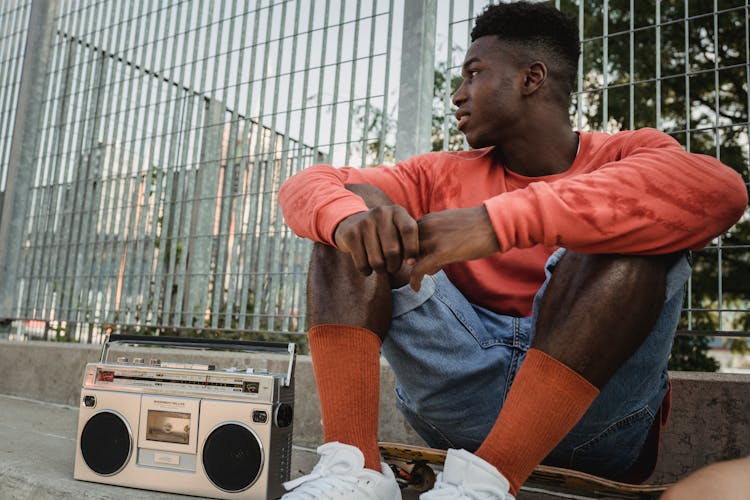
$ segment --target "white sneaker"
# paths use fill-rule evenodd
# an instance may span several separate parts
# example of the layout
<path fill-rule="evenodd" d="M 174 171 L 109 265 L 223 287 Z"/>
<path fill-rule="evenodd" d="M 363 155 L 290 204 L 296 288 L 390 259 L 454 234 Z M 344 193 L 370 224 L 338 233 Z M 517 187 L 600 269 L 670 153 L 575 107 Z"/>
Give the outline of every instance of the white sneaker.
<path fill-rule="evenodd" d="M 374 500 L 401 500 L 401 492 L 391 469 L 385 463 L 381 464 L 382 474 L 364 467 L 364 456 L 357 447 L 337 442 L 331 442 L 318 447 L 317 452 L 321 458 L 310 474 L 284 483 L 284 487 L 291 491 L 280 498 L 287 500 L 327 500 L 331 499 Z"/>
<path fill-rule="evenodd" d="M 509 482 L 495 467 L 477 456 L 465 450 L 448 449 L 447 455 L 443 471 L 438 476 L 434 488 L 420 496 L 420 500 L 440 500 L 444 499 L 457 500 L 463 499 L 470 500 L 515 500 L 509 492 Z"/>

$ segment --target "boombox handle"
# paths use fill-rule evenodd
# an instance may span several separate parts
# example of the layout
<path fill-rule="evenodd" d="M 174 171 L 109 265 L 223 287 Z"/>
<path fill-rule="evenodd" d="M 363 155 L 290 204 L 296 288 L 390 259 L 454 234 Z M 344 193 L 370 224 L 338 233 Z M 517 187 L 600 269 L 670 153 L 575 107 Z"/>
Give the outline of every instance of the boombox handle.
<path fill-rule="evenodd" d="M 108 355 L 110 344 L 119 343 L 138 345 L 144 345 L 167 346 L 187 348 L 257 352 L 289 353 L 287 373 L 282 385 L 286 387 L 290 385 L 293 373 L 296 348 L 295 343 L 248 341 L 221 339 L 207 339 L 167 336 L 156 336 L 156 337 L 140 335 L 118 334 L 108 334 L 103 346 L 101 356 L 101 363 L 106 363 Z"/>

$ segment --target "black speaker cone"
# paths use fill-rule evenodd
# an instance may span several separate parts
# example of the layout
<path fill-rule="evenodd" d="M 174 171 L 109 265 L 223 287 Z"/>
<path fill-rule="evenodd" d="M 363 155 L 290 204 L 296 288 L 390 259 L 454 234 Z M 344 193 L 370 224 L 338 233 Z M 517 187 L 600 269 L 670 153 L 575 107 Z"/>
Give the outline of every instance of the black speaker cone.
<path fill-rule="evenodd" d="M 218 488 L 230 492 L 238 492 L 246 489 L 254 483 L 258 477 L 262 468 L 262 449 L 255 435 L 247 428 L 239 424 L 228 423 L 218 427 L 211 432 L 205 442 L 202 457 L 204 469 L 208 477 Z"/>
<path fill-rule="evenodd" d="M 126 424 L 120 416 L 107 410 L 96 414 L 87 421 L 81 433 L 80 444 L 83 459 L 89 468 L 100 475 L 112 475 L 120 471 L 126 464 L 130 456 L 132 445 L 131 435 Z"/>

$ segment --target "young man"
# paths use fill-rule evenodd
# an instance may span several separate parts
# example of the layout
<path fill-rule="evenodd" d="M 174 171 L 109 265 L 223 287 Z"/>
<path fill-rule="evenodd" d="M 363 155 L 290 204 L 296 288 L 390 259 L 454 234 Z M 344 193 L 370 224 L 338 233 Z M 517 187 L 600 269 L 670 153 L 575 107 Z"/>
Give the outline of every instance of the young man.
<path fill-rule="evenodd" d="M 644 479 L 654 460 L 662 407 L 668 393 L 667 361 L 690 269 L 685 250 L 701 248 L 739 219 L 748 201 L 741 176 L 711 157 L 686 153 L 674 139 L 653 129 L 607 134 L 572 131 L 567 109 L 580 51 L 576 24 L 549 5 L 521 2 L 488 7 L 477 20 L 462 70 L 464 81 L 453 97 L 459 127 L 474 151 L 424 154 L 390 167 L 355 169 L 316 165 L 296 175 L 281 188 L 280 199 L 288 225 L 299 235 L 315 241 L 308 283 L 309 340 L 322 411 L 325 445 L 319 448 L 320 461 L 311 474 L 289 483 L 287 498 L 401 498 L 393 475 L 380 461 L 377 444 L 379 356 L 381 349 L 396 374 L 398 406 L 428 444 L 449 449 L 446 464 L 435 488 L 421 498 L 513 498 L 534 467 L 541 462 L 578 469 L 617 479 Z"/>

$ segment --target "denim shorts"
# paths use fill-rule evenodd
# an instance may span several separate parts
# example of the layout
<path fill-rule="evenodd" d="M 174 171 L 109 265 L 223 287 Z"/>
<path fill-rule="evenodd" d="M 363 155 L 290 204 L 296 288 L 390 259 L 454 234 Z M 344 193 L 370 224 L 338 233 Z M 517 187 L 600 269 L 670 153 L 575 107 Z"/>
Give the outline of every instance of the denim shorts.
<path fill-rule="evenodd" d="M 396 376 L 396 398 L 398 407 L 422 438 L 431 446 L 441 448 L 462 448 L 472 451 L 477 449 L 494 424 L 516 373 L 533 338 L 538 303 L 556 266 L 566 250 L 560 249 L 548 259 L 545 269 L 547 278 L 535 297 L 532 317 L 515 317 L 498 314 L 468 302 L 442 272 L 424 278 L 420 291 L 415 293 L 407 285 L 393 291 L 393 320 L 382 350 Z M 668 388 L 667 363 L 682 305 L 684 290 L 691 268 L 686 254 L 681 256 L 668 272 L 664 306 L 654 328 L 642 345 L 619 369 L 604 387 L 582 419 L 548 456 L 544 463 L 588 472 L 617 479 L 636 461 Z"/>

